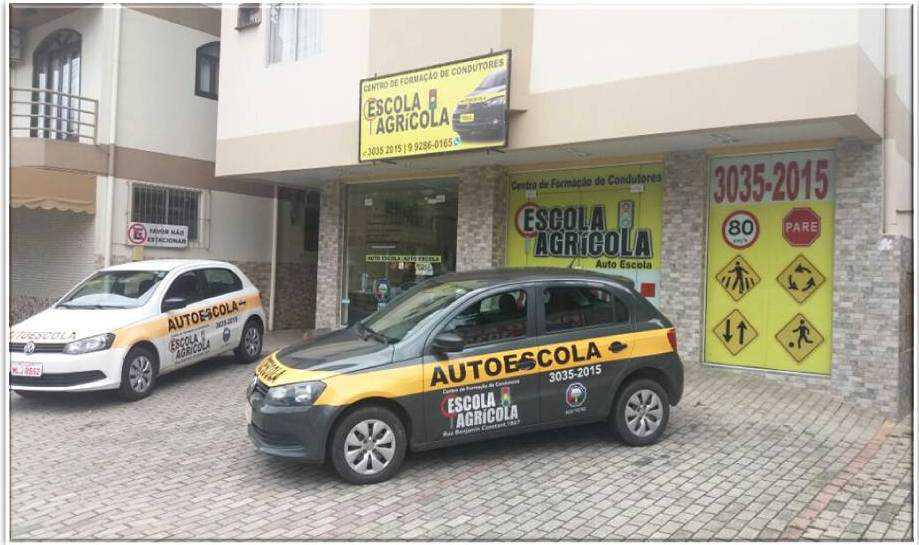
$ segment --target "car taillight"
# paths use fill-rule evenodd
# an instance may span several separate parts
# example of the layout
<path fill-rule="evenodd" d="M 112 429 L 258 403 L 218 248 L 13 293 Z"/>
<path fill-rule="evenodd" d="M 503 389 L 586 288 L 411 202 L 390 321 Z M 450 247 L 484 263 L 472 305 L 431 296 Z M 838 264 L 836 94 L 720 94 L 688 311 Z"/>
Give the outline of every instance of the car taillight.
<path fill-rule="evenodd" d="M 673 350 L 676 351 L 677 349 L 677 340 L 675 328 L 672 328 L 668 331 L 667 336 L 668 340 Z"/>

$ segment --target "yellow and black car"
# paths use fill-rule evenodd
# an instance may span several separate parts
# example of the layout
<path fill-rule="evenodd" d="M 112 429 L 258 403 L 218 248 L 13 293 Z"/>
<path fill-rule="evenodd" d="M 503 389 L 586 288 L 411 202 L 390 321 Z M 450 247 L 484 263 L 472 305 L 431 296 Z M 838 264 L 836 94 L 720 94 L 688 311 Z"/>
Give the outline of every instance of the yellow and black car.
<path fill-rule="evenodd" d="M 529 268 L 453 273 L 420 283 L 356 325 L 284 348 L 260 362 L 248 390 L 249 436 L 260 452 L 318 463 L 330 460 L 342 478 L 354 483 L 380 482 L 396 474 L 408 449 L 421 450 L 526 432 L 606 420 L 622 441 L 630 445 L 648 445 L 659 441 L 667 425 L 670 406 L 679 403 L 683 389 L 683 369 L 672 324 L 635 290 L 630 280 L 578 270 Z"/>
<path fill-rule="evenodd" d="M 485 77 L 473 91 L 463 98 L 459 100 L 452 116 L 452 128 L 464 141 L 476 141 L 503 140 L 506 128 L 507 104 L 507 70 L 503 69 L 494 72 Z"/>

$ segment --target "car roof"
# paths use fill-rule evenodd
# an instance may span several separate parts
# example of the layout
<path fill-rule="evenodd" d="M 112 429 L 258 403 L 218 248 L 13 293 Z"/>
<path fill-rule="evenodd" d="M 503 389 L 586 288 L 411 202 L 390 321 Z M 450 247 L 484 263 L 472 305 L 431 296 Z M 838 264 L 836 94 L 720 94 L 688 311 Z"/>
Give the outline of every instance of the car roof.
<path fill-rule="evenodd" d="M 223 267 L 232 266 L 232 264 L 222 261 L 198 259 L 153 259 L 151 260 L 144 260 L 125 263 L 104 268 L 101 270 L 110 271 L 128 270 L 133 271 L 171 271 L 175 269 L 193 266 L 218 266 Z"/>
<path fill-rule="evenodd" d="M 487 269 L 450 273 L 439 276 L 437 280 L 446 281 L 482 280 L 495 285 L 513 282 L 538 282 L 566 280 L 588 280 L 609 282 L 618 284 L 630 289 L 634 287 L 634 281 L 623 276 L 605 274 L 592 271 L 570 268 L 538 267 L 504 268 Z"/>

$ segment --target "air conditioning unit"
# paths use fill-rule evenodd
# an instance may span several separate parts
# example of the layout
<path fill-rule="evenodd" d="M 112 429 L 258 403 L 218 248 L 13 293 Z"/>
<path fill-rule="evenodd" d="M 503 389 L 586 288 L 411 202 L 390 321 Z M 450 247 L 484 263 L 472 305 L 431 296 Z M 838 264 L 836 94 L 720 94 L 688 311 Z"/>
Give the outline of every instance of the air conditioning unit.
<path fill-rule="evenodd" d="M 10 62 L 14 64 L 17 63 L 22 62 L 24 51 L 24 34 L 20 28 L 10 27 L 9 40 L 9 54 Z"/>

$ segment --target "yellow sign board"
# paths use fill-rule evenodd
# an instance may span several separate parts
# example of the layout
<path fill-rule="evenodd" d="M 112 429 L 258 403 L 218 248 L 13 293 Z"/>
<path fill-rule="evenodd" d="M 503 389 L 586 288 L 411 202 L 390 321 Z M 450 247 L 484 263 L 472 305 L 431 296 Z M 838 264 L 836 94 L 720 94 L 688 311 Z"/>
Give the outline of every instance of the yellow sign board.
<path fill-rule="evenodd" d="M 776 339 L 787 352 L 799 363 L 805 359 L 824 342 L 824 338 L 814 325 L 803 315 L 799 313 L 794 316 L 776 335 Z"/>
<path fill-rule="evenodd" d="M 813 263 L 812 263 L 803 255 L 799 255 L 775 278 L 784 288 L 787 293 L 799 303 L 803 303 L 805 301 L 822 286 L 826 279 Z"/>
<path fill-rule="evenodd" d="M 724 346 L 732 355 L 736 355 L 744 349 L 758 337 L 758 333 L 747 318 L 741 313 L 735 309 L 716 325 L 713 331 L 714 335 L 721 341 Z"/>
<path fill-rule="evenodd" d="M 760 277 L 752 267 L 740 254 L 733 258 L 720 270 L 716 276 L 718 282 L 730 295 L 735 301 L 739 301 L 745 295 L 751 291 L 761 281 Z"/>
<path fill-rule="evenodd" d="M 831 372 L 832 350 L 835 189 L 834 169 L 835 155 L 831 149 L 756 155 L 712 157 L 709 168 L 709 197 L 704 359 L 707 363 L 825 375 Z M 731 340 L 724 339 L 725 318 L 736 310 L 745 322 L 759 333 L 759 338 L 738 348 L 739 335 L 733 330 Z M 806 316 L 804 328 L 793 332 L 800 324 L 800 317 L 792 325 L 793 317 Z M 731 328 L 736 330 L 736 316 L 731 321 Z"/>
<path fill-rule="evenodd" d="M 478 149 L 498 148 L 506 145 L 511 51 L 496 53 L 400 73 L 365 79 L 360 82 L 359 161 L 391 159 Z"/>
<path fill-rule="evenodd" d="M 506 264 L 511 267 L 540 266 L 584 269 L 631 278 L 640 292 L 656 305 L 660 281 L 660 260 L 662 221 L 663 167 L 659 164 L 643 164 L 513 174 L 509 181 Z"/>
<path fill-rule="evenodd" d="M 440 263 L 443 258 L 439 255 L 419 255 L 397 254 L 369 254 L 365 256 L 365 262 L 370 263 L 412 262 L 417 263 Z"/>

